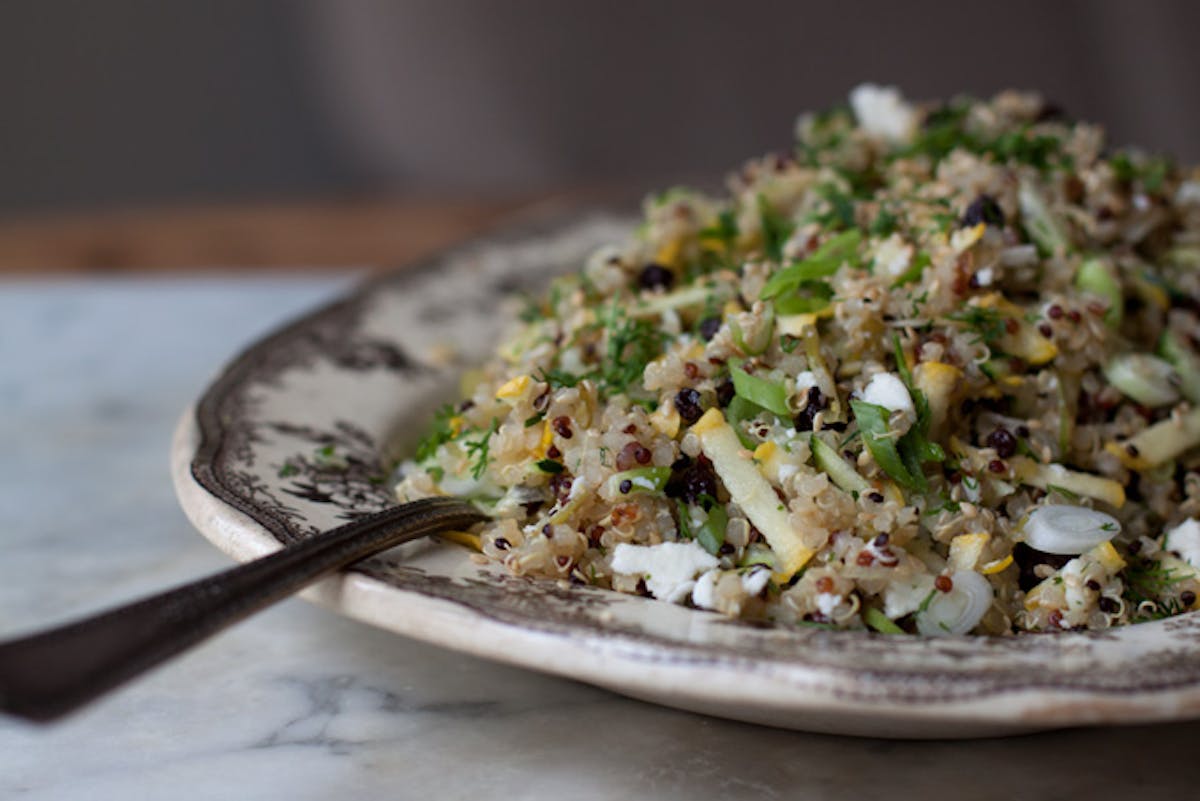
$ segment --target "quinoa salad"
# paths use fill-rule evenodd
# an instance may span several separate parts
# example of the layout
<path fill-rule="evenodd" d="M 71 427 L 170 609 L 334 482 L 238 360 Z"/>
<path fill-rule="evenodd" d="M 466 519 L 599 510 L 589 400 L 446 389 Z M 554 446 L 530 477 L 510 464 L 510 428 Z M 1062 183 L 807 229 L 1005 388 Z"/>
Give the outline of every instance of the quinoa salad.
<path fill-rule="evenodd" d="M 453 493 L 470 499 L 491 515 L 491 521 L 458 537 L 517 575 L 637 594 L 758 622 L 933 636 L 1098 629 L 1195 610 L 1200 578 L 1200 172 L 1137 149 L 1109 147 L 1099 126 L 1067 119 L 1036 95 L 1009 91 L 988 99 L 912 104 L 895 89 L 866 85 L 855 88 L 845 106 L 799 117 L 791 150 L 749 161 L 729 177 L 723 197 L 677 187 L 645 200 L 643 221 L 628 239 L 600 249 L 528 304 L 493 360 L 465 378 L 463 401 L 441 408 L 414 454 L 400 465 L 399 500 Z"/>

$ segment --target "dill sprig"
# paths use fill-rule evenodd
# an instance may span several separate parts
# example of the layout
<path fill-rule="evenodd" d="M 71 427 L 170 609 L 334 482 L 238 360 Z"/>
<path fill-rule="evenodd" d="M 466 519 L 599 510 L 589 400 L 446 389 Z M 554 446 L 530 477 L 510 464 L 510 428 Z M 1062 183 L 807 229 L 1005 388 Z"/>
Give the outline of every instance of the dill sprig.
<path fill-rule="evenodd" d="M 976 336 L 972 341 L 972 345 L 979 342 L 992 343 L 1004 336 L 1007 330 L 1005 316 L 995 309 L 986 308 L 975 306 L 970 306 L 961 311 L 947 315 L 947 319 L 961 323 L 974 332 Z"/>
<path fill-rule="evenodd" d="M 1189 578 L 1176 569 L 1166 567 L 1157 559 L 1140 559 L 1130 563 L 1121 574 L 1125 584 L 1123 598 L 1131 608 L 1131 618 L 1137 620 L 1155 620 L 1179 614 L 1187 610 L 1182 601 L 1172 595 L 1172 590 L 1179 584 Z M 1153 610 L 1144 611 L 1140 608 L 1148 602 L 1153 605 Z"/>
<path fill-rule="evenodd" d="M 478 440 L 466 440 L 463 444 L 466 451 L 472 460 L 471 473 L 476 480 L 481 479 L 488 465 L 491 461 L 490 454 L 490 439 L 497 431 L 499 427 L 499 418 L 493 418 L 489 427 Z"/>

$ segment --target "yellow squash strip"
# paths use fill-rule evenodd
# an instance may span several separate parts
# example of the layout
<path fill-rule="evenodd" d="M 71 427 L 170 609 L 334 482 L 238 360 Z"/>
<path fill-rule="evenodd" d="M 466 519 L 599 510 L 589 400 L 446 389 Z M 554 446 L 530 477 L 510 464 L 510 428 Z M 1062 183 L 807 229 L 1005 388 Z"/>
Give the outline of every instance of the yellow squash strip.
<path fill-rule="evenodd" d="M 1003 558 L 993 561 L 981 566 L 979 572 L 984 575 L 992 575 L 1001 572 L 1014 563 L 1014 557 L 1010 554 Z"/>
<path fill-rule="evenodd" d="M 1143 430 L 1133 437 L 1122 442 L 1111 442 L 1106 444 L 1106 450 L 1118 457 L 1124 466 L 1132 470 L 1145 471 L 1170 460 L 1200 444 L 1200 407 L 1176 418 L 1172 417 L 1159 422 Z"/>
<path fill-rule="evenodd" d="M 1058 348 L 1051 340 L 1042 335 L 1034 325 L 1026 319 L 1024 310 L 998 293 L 991 293 L 978 299 L 977 305 L 982 308 L 989 308 L 1001 313 L 1007 319 L 1016 323 L 1015 331 L 1004 333 L 996 342 L 1003 352 L 1019 357 L 1032 366 L 1041 366 L 1053 360 L 1058 354 Z"/>
<path fill-rule="evenodd" d="M 781 315 L 776 318 L 776 327 L 780 334 L 799 338 L 804 336 L 807 330 L 815 328 L 819 320 L 833 316 L 833 309 L 832 305 L 816 312 L 788 315 Z"/>
<path fill-rule="evenodd" d="M 759 471 L 749 454 L 745 453 L 735 431 L 726 421 L 720 410 L 714 408 L 709 410 L 690 428 L 700 439 L 702 449 L 730 494 L 731 498 L 762 533 L 778 559 L 775 577 L 777 581 L 786 582 L 809 561 L 814 552 L 803 544 L 791 525 L 786 511 L 769 482 Z"/>
<path fill-rule="evenodd" d="M 917 366 L 913 376 L 915 384 L 925 395 L 929 405 L 931 421 L 935 428 L 939 428 L 946 422 L 950 408 L 962 384 L 963 373 L 958 367 L 939 362 L 923 362 Z"/>
<path fill-rule="evenodd" d="M 949 548 L 948 563 L 955 571 L 963 571 L 974 570 L 991 538 L 987 531 L 957 535 L 951 540 Z"/>
<path fill-rule="evenodd" d="M 482 544 L 480 536 L 472 533 L 460 531 L 445 531 L 438 534 L 440 538 L 469 548 L 475 551 L 482 551 Z"/>
<path fill-rule="evenodd" d="M 1026 457 L 1012 457 L 1010 464 L 1018 480 L 1027 485 L 1037 487 L 1049 491 L 1058 488 L 1074 494 L 1102 501 L 1116 508 L 1123 506 L 1126 498 L 1123 486 L 1118 481 L 1087 473 L 1070 470 L 1058 464 L 1042 464 Z"/>
<path fill-rule="evenodd" d="M 530 385 L 531 381 L 529 375 L 519 375 L 504 383 L 496 392 L 496 398 L 503 400 L 514 400 L 519 398 L 523 395 Z"/>

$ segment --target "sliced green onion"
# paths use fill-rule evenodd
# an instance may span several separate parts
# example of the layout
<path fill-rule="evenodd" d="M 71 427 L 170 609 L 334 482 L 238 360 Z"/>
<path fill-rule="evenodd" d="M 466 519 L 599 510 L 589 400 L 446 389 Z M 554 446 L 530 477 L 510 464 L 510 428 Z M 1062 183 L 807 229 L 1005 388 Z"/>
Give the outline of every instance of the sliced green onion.
<path fill-rule="evenodd" d="M 879 609 L 872 607 L 868 607 L 863 614 L 863 619 L 865 624 L 877 632 L 884 634 L 905 634 L 904 630 L 888 617 Z"/>
<path fill-rule="evenodd" d="M 1179 399 L 1180 377 L 1168 362 L 1148 354 L 1133 353 L 1116 356 L 1104 366 L 1104 373 L 1109 382 L 1128 397 L 1145 406 L 1152 407 L 1171 405 Z"/>
<path fill-rule="evenodd" d="M 1120 279 L 1114 267 L 1109 261 L 1098 258 L 1089 258 L 1081 264 L 1075 280 L 1076 287 L 1086 292 L 1099 296 L 1107 301 L 1108 309 L 1104 317 L 1106 324 L 1113 328 L 1119 327 L 1123 318 L 1124 300 Z"/>
<path fill-rule="evenodd" d="M 906 464 L 897 447 L 897 436 L 889 427 L 890 411 L 884 407 L 858 400 L 852 400 L 850 404 L 859 428 L 862 432 L 863 440 L 875 461 L 884 472 L 904 487 L 913 490 L 921 490 L 927 485 L 918 464 Z"/>
<path fill-rule="evenodd" d="M 1026 544 L 1033 549 L 1050 554 L 1076 556 L 1113 539 L 1122 529 L 1116 519 L 1102 512 L 1084 507 L 1064 505 L 1051 505 L 1034 508 L 1027 516 L 1022 526 Z"/>
<path fill-rule="evenodd" d="M 1200 403 L 1200 357 L 1184 340 L 1179 334 L 1168 329 L 1163 333 L 1159 346 L 1159 351 L 1163 358 L 1174 367 L 1180 378 L 1180 388 L 1184 396 L 1194 403 Z"/>
<path fill-rule="evenodd" d="M 817 435 L 812 435 L 810 442 L 810 448 L 815 466 L 827 474 L 836 486 L 848 492 L 860 494 L 870 489 L 869 483 L 855 470 L 853 466 L 839 455 L 832 447 L 827 444 Z"/>
<path fill-rule="evenodd" d="M 787 403 L 788 395 L 786 388 L 782 383 L 759 377 L 748 373 L 739 367 L 733 366 L 730 371 L 736 395 L 785 419 L 790 419 L 792 415 Z"/>
<path fill-rule="evenodd" d="M 775 313 L 773 305 L 767 304 L 761 323 L 754 337 L 749 339 L 745 338 L 740 326 L 733 318 L 729 320 L 732 338 L 736 346 L 744 353 L 748 355 L 758 355 L 765 351 L 770 344 L 774 329 L 775 321 Z"/>
<path fill-rule="evenodd" d="M 1043 256 L 1051 256 L 1060 250 L 1065 253 L 1071 249 L 1069 241 L 1059 220 L 1053 215 L 1040 192 L 1031 182 L 1021 180 L 1018 191 L 1018 202 L 1021 212 L 1023 228 Z"/>
<path fill-rule="evenodd" d="M 785 315 L 805 314 L 820 311 L 828 307 L 834 296 L 834 290 L 826 281 L 805 281 L 796 287 L 794 293 L 780 296 L 774 299 L 774 304 L 779 313 Z"/>
<path fill-rule="evenodd" d="M 732 290 L 725 283 L 698 283 L 672 292 L 639 300 L 629 311 L 629 317 L 637 319 L 653 318 L 669 310 L 683 311 L 689 309 L 696 309 L 710 304 L 718 306 L 733 295 Z"/>
<path fill-rule="evenodd" d="M 612 495 L 640 492 L 648 492 L 657 493 L 663 491 L 670 477 L 671 471 L 670 467 L 641 467 L 620 472 L 613 475 L 608 479 L 609 491 Z M 625 482 L 629 482 L 624 491 Z"/>
<path fill-rule="evenodd" d="M 757 542 L 751 544 L 746 547 L 742 560 L 739 562 L 738 567 L 743 568 L 755 565 L 762 565 L 774 570 L 776 569 L 777 559 L 775 554 L 770 547 L 762 543 Z"/>
<path fill-rule="evenodd" d="M 1008 358 L 993 358 L 979 363 L 979 369 L 990 379 L 994 381 L 1009 377 L 1014 374 L 1012 367 L 1012 359 Z"/>
<path fill-rule="evenodd" d="M 970 633 L 977 625 L 992 605 L 994 594 L 992 587 L 986 578 L 972 571 L 959 571 L 951 574 L 952 589 L 948 592 L 935 591 L 925 607 L 916 615 L 917 631 L 926 636 L 958 636 Z"/>

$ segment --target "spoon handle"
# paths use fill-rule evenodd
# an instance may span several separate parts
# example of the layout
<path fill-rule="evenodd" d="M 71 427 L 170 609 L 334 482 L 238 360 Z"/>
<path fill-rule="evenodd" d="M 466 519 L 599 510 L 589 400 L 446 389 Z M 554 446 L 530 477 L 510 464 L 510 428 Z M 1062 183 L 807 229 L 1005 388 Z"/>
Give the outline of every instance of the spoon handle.
<path fill-rule="evenodd" d="M 359 519 L 288 546 L 269 555 L 164 592 L 66 625 L 0 644 L 0 711 L 37 721 L 49 721 L 71 711 L 257 611 L 297 591 L 321 577 L 388 548 L 441 531 L 466 528 L 486 518 L 467 502 L 449 498 L 431 498 L 408 503 Z"/>

